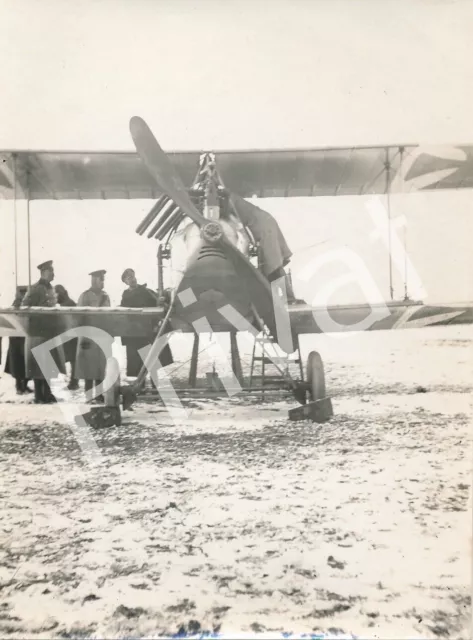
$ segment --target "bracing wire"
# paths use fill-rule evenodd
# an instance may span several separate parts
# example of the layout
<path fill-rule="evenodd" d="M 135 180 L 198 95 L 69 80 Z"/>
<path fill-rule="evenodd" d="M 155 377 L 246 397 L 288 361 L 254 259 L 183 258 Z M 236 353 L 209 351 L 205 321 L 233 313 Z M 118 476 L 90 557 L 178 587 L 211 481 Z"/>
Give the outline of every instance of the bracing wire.
<path fill-rule="evenodd" d="M 18 286 L 18 239 L 17 206 L 17 159 L 16 154 L 13 157 L 13 166 L 14 188 L 13 212 L 14 216 L 14 249 L 15 271 L 15 291 Z"/>

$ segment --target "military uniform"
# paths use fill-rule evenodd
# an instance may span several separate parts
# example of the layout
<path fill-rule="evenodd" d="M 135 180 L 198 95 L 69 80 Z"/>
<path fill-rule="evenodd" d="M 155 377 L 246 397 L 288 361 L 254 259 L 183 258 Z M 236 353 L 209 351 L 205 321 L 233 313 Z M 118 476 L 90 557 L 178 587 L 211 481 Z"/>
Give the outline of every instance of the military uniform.
<path fill-rule="evenodd" d="M 9 374 L 15 379 L 16 385 L 16 390 L 18 394 L 28 393 L 32 391 L 28 386 L 28 380 L 25 369 L 25 338 L 21 337 L 9 337 L 9 344 L 5 365 L 5 373 Z M 28 289 L 27 286 L 18 286 L 16 295 L 14 300 L 12 306 L 17 309 L 21 306 L 21 302 Z"/>
<path fill-rule="evenodd" d="M 284 268 L 289 264 L 292 254 L 277 222 L 272 215 L 233 193 L 228 195 L 229 201 L 243 224 L 248 227 L 258 245 L 258 263 L 260 269 L 270 282 L 283 279 L 289 304 L 304 303 L 304 301 L 296 298 L 293 290 L 291 278 L 286 273 Z"/>
<path fill-rule="evenodd" d="M 79 337 L 78 341 L 75 374 L 78 379 L 84 379 L 86 392 L 87 393 L 91 392 L 94 384 L 97 386 L 103 382 L 105 375 L 107 360 L 112 354 L 112 338 L 105 354 L 101 346 L 94 341 L 84 337 Z M 110 299 L 107 293 L 102 290 L 91 287 L 80 295 L 78 302 L 78 307 L 110 307 Z M 101 274 L 106 272 L 98 271 L 89 275 Z"/>
<path fill-rule="evenodd" d="M 34 380 L 35 390 L 35 402 L 40 403 L 48 403 L 56 401 L 50 390 L 50 380 L 58 377 L 59 373 L 66 374 L 64 352 L 62 345 L 51 350 L 50 354 L 53 360 L 53 365 L 49 368 L 43 371 L 40 367 L 32 350 L 36 347 L 48 341 L 50 338 L 31 337 L 27 337 L 25 343 L 25 371 L 26 377 Z M 25 296 L 21 304 L 22 307 L 54 307 L 56 302 L 54 290 L 50 282 L 42 277 L 41 277 L 38 282 L 31 286 Z M 52 260 L 37 266 L 41 271 L 45 269 L 52 268 Z"/>
<path fill-rule="evenodd" d="M 127 376 L 133 377 L 137 377 L 143 364 L 139 351 L 141 349 L 152 344 L 153 340 L 145 337 L 121 337 L 122 344 L 126 347 L 127 365 Z M 141 308 L 154 307 L 158 306 L 158 298 L 145 284 L 135 286 L 124 291 L 122 297 L 121 306 L 132 308 Z M 169 345 L 165 345 L 160 354 L 159 358 L 160 362 L 163 367 L 173 363 L 173 356 Z M 128 270 L 126 270 L 121 278 L 123 280 Z"/>
<path fill-rule="evenodd" d="M 66 363 L 69 362 L 71 366 L 71 375 L 68 387 L 69 390 L 75 390 L 79 388 L 78 380 L 76 374 L 76 359 L 78 340 L 74 337 L 63 344 Z M 76 303 L 69 296 L 67 292 L 62 285 L 56 285 L 55 289 L 57 297 L 57 301 L 60 306 L 67 307 L 77 307 Z"/>

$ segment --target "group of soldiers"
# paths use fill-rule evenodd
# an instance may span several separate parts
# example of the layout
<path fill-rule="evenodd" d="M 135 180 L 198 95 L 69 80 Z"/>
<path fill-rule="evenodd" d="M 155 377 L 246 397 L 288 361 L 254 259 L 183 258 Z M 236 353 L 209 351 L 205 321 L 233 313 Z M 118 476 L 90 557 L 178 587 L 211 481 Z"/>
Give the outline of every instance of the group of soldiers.
<path fill-rule="evenodd" d="M 80 380 L 84 380 L 86 402 L 103 402 L 103 398 L 98 389 L 105 377 L 107 359 L 111 355 L 111 343 L 109 353 L 104 352 L 103 346 L 90 339 L 82 337 L 70 340 L 50 351 L 55 367 L 49 368 L 38 362 L 32 350 L 46 339 L 35 337 L 12 337 L 9 341 L 9 347 L 6 359 L 5 371 L 15 379 L 17 394 L 34 393 L 34 401 L 38 404 L 48 404 L 58 402 L 51 390 L 50 382 L 60 373 L 66 375 L 66 362 L 70 363 L 71 370 L 68 390 L 78 390 Z M 76 305 L 62 284 L 52 285 L 55 276 L 53 262 L 49 260 L 39 265 L 40 279 L 30 287 L 18 287 L 12 307 L 54 307 L 58 305 L 66 307 L 111 307 L 110 299 L 104 288 L 106 270 L 98 270 L 90 273 L 91 287 L 81 294 Z M 122 273 L 122 282 L 128 286 L 122 295 L 121 306 L 142 308 L 158 306 L 161 301 L 156 293 L 149 289 L 146 284 L 139 285 L 134 270 L 129 268 Z M 122 338 L 122 343 L 126 347 L 127 363 L 127 376 L 133 377 L 138 375 L 142 365 L 139 350 L 151 344 L 148 338 Z M 160 366 L 166 366 L 174 361 L 168 344 L 160 354 Z M 34 389 L 28 387 L 29 380 L 33 381 Z"/>

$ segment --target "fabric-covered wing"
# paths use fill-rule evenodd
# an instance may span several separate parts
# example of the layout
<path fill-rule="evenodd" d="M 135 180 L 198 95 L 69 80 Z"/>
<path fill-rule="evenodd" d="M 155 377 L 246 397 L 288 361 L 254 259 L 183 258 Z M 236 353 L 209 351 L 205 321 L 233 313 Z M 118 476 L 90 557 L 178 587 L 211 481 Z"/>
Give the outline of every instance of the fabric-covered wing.
<path fill-rule="evenodd" d="M 223 151 L 215 153 L 218 170 L 227 188 L 242 197 L 278 197 L 356 195 L 385 193 L 388 183 L 393 183 L 393 191 L 399 189 L 393 181 L 400 168 L 401 158 L 405 158 L 403 167 L 411 166 L 404 177 L 408 180 L 437 172 L 437 176 L 427 180 L 427 186 L 420 180 L 418 188 L 429 189 L 473 188 L 473 145 L 435 149 L 406 146 L 296 150 Z M 30 199 L 158 199 L 160 193 L 139 157 L 132 152 L 17 152 L 0 152 L 0 198 L 24 198 L 29 194 Z M 168 154 L 185 185 L 190 187 L 198 169 L 200 152 L 177 152 Z M 386 172 L 386 162 L 389 161 L 390 171 Z M 412 163 L 412 153 L 418 156 Z"/>

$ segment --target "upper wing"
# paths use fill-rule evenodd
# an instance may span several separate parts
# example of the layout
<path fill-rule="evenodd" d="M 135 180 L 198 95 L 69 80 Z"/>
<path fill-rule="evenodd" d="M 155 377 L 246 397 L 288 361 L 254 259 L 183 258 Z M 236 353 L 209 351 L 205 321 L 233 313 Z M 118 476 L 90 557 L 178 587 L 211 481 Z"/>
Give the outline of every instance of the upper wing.
<path fill-rule="evenodd" d="M 408 170 L 405 179 L 409 180 L 437 172 L 433 177 L 418 183 L 418 189 L 453 189 L 473 187 L 473 145 L 447 146 L 444 150 L 394 145 L 393 146 L 295 150 L 222 151 L 215 154 L 220 175 L 229 190 L 245 198 L 253 197 L 329 196 L 344 195 L 381 194 L 399 173 L 402 157 Z M 29 195 L 30 199 L 156 199 L 161 195 L 154 181 L 136 153 L 66 152 L 20 152 L 0 152 L 0 196 L 7 198 L 24 198 Z M 178 152 L 168 154 L 184 184 L 190 187 L 198 170 L 200 152 Z M 390 163 L 390 172 L 386 172 L 386 161 Z M 393 183 L 394 191 L 400 188 Z"/>

